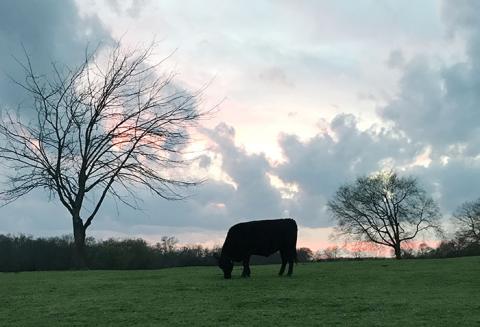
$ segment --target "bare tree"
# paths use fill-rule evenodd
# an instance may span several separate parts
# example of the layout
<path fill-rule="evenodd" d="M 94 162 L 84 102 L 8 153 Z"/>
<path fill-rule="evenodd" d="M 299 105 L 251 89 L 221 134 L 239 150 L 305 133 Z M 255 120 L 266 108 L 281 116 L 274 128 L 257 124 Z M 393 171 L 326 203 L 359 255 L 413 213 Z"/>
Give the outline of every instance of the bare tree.
<path fill-rule="evenodd" d="M 400 260 L 402 243 L 413 239 L 423 231 L 432 230 L 441 232 L 439 221 L 440 215 L 438 206 L 432 198 L 427 196 L 426 192 L 419 186 L 416 179 L 411 177 L 400 177 L 394 172 L 383 172 L 372 176 L 358 178 L 354 183 L 345 185 L 340 187 L 333 198 L 328 204 L 329 209 L 338 224 L 336 228 L 340 234 L 351 237 L 357 240 L 375 243 L 393 248 L 396 258 Z"/>
<path fill-rule="evenodd" d="M 152 64 L 148 62 L 152 57 L 153 45 L 144 49 L 126 50 L 118 45 L 104 52 L 86 53 L 84 62 L 74 69 L 53 64 L 53 74 L 48 77 L 36 75 L 29 56 L 21 64 L 25 72 L 25 79 L 17 82 L 27 93 L 32 100 L 33 119 L 27 115 L 22 116 L 10 110 L 4 110 L 0 124 L 0 156 L 2 163 L 10 169 L 7 186 L 0 194 L 7 203 L 15 200 L 35 189 L 42 188 L 48 191 L 51 197 L 57 197 L 71 215 L 76 252 L 76 264 L 80 267 L 85 266 L 85 234 L 108 195 L 132 207 L 138 208 L 138 197 L 134 188 L 140 186 L 167 200 L 182 199 L 182 188 L 195 185 L 200 181 L 175 173 L 172 169 L 187 167 L 189 162 L 181 153 L 190 140 L 188 129 L 206 114 L 197 110 L 196 104 L 199 93 L 189 93 L 179 89 L 172 83 L 173 75 L 161 76 L 157 74 L 157 68 L 163 61 Z"/>
<path fill-rule="evenodd" d="M 427 244 L 428 243 L 423 242 L 419 244 L 417 251 L 417 256 L 424 257 L 425 257 L 434 249 Z"/>
<path fill-rule="evenodd" d="M 297 261 L 300 262 L 308 262 L 313 260 L 314 254 L 312 250 L 310 248 L 306 247 L 302 247 L 297 249 Z"/>
<path fill-rule="evenodd" d="M 157 243 L 156 247 L 161 250 L 162 254 L 170 253 L 174 252 L 179 242 L 177 238 L 173 236 L 163 236 L 160 243 Z"/>
<path fill-rule="evenodd" d="M 340 249 L 339 246 L 335 245 L 325 248 L 323 251 L 318 251 L 318 255 L 317 255 L 319 259 L 332 260 L 336 260 L 338 257 L 340 253 Z"/>
<path fill-rule="evenodd" d="M 461 240 L 468 243 L 476 243 L 480 244 L 480 198 L 474 201 L 469 201 L 462 204 L 457 208 L 453 215 L 453 221 L 457 228 L 456 235 L 457 239 Z"/>

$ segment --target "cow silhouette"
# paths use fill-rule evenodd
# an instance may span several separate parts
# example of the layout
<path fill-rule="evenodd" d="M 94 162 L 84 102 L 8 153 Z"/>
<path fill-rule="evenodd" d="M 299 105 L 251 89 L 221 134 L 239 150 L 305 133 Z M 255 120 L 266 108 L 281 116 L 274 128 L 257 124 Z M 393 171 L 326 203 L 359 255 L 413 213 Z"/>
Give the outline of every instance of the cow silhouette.
<path fill-rule="evenodd" d="M 279 250 L 282 262 L 279 273 L 280 277 L 284 272 L 288 261 L 289 265 L 287 275 L 291 277 L 293 270 L 293 264 L 296 259 L 297 225 L 294 219 L 286 218 L 288 219 L 262 220 L 239 223 L 231 227 L 228 232 L 219 258 L 218 263 L 224 274 L 224 279 L 230 279 L 234 264 L 234 262 L 243 261 L 243 268 L 242 277 L 250 277 L 251 273 L 249 263 L 251 255 L 259 255 L 267 257 Z"/>

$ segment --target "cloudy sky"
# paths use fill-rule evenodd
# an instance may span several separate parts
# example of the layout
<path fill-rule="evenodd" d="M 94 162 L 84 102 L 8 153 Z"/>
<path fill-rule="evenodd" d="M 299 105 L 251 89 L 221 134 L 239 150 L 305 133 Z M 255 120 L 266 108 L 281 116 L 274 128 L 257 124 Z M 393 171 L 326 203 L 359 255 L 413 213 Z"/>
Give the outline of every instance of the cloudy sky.
<path fill-rule="evenodd" d="M 23 46 L 33 57 L 33 62 L 38 72 L 47 72 L 51 61 L 73 65 L 81 59 L 86 46 L 121 38 L 124 46 L 137 47 L 159 40 L 155 55 L 159 58 L 174 54 L 159 70 L 176 72 L 179 85 L 194 90 L 210 83 L 203 96 L 202 106 L 207 107 L 220 103 L 220 110 L 196 132 L 194 146 L 202 159 L 193 167 L 198 175 L 209 177 L 205 184 L 192 191 L 188 201 L 168 202 L 144 194 L 143 211 L 136 211 L 107 202 L 89 229 L 90 235 L 101 237 L 139 236 L 155 242 L 163 235 L 175 235 L 183 243 L 220 244 L 229 225 L 244 220 L 291 216 L 300 224 L 299 245 L 318 249 L 332 242 L 328 237 L 334 224 L 325 209 L 326 202 L 340 185 L 362 175 L 389 168 L 417 176 L 423 185 L 438 201 L 446 218 L 457 204 L 480 197 L 480 21 L 476 18 L 480 8 L 479 1 L 424 1 L 416 2 L 381 0 L 341 1 L 164 1 L 24 0 L 0 2 L 0 102 L 3 107 L 13 107 L 25 101 L 23 92 L 6 77 L 21 78 L 21 70 L 13 58 L 21 56 Z M 39 191 L 0 209 L 0 233 L 24 233 L 36 235 L 60 235 L 72 231 L 68 213 L 56 202 L 49 202 L 43 191 Z"/>

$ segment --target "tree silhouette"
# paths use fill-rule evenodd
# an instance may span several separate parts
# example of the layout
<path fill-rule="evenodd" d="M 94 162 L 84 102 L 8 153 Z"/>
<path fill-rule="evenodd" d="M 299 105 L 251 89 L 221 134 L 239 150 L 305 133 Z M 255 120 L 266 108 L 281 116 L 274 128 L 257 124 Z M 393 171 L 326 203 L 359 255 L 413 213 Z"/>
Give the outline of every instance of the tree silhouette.
<path fill-rule="evenodd" d="M 402 243 L 413 239 L 422 232 L 431 229 L 441 233 L 439 221 L 440 215 L 438 206 L 432 198 L 428 197 L 426 193 L 418 184 L 417 179 L 410 177 L 400 177 L 394 172 L 384 172 L 371 176 L 357 178 L 354 183 L 341 186 L 328 204 L 329 209 L 338 224 L 336 228 L 339 233 L 361 241 L 365 241 L 387 246 L 393 248 L 396 258 L 401 259 L 401 247 Z"/>
<path fill-rule="evenodd" d="M 457 239 L 467 243 L 473 243 L 480 244 L 480 198 L 474 201 L 468 201 L 460 205 L 456 210 L 453 215 L 453 221 L 457 228 L 456 235 Z"/>
<path fill-rule="evenodd" d="M 174 169 L 188 166 L 189 162 L 181 153 L 190 140 L 188 129 L 208 113 L 197 111 L 197 99 L 201 91 L 190 93 L 175 87 L 172 80 L 174 75 L 159 76 L 156 69 L 163 61 L 150 65 L 154 45 L 142 49 L 126 50 L 118 44 L 104 51 L 86 52 L 85 59 L 77 68 L 61 67 L 57 64 L 52 64 L 53 75 L 41 76 L 36 74 L 28 54 L 24 62 L 19 62 L 25 70 L 25 80 L 16 83 L 21 86 L 32 100 L 33 119 L 28 115 L 20 115 L 10 110 L 4 111 L 0 124 L 0 156 L 2 163 L 10 169 L 7 187 L 0 195 L 7 203 L 15 200 L 38 188 L 45 189 L 67 209 L 72 219 L 77 267 L 85 267 L 85 239 L 86 231 L 108 195 L 134 208 L 139 206 L 135 188 L 139 186 L 146 188 L 159 197 L 170 200 L 183 198 L 182 189 L 199 183 L 190 177 L 174 173 Z"/>

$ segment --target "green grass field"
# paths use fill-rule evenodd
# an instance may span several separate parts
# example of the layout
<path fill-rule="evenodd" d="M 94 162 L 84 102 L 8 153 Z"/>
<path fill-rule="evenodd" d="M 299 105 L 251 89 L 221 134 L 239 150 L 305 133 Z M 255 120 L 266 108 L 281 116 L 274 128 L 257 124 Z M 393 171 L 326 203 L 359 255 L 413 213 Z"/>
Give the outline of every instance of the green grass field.
<path fill-rule="evenodd" d="M 240 267 L 235 267 L 233 280 L 224 280 L 219 269 L 215 267 L 198 267 L 178 268 L 150 271 L 93 271 L 0 273 L 0 326 L 196 326 L 480 326 L 480 257 L 432 260 L 383 260 L 298 264 L 292 278 L 276 276 L 279 266 L 253 266 L 251 279 L 240 279 Z"/>

